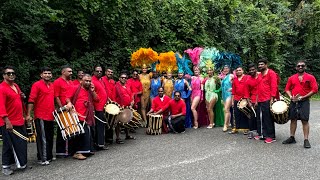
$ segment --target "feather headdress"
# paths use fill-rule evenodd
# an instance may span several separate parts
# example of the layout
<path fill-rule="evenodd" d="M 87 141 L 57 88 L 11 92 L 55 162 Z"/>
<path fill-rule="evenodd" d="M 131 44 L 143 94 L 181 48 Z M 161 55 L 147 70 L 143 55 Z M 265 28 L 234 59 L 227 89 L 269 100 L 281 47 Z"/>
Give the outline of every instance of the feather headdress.
<path fill-rule="evenodd" d="M 130 61 L 131 66 L 137 68 L 135 67 L 147 68 L 147 66 L 149 66 L 153 63 L 157 61 L 158 61 L 158 53 L 150 48 L 140 48 L 140 49 L 131 54 L 131 63 Z"/>
<path fill-rule="evenodd" d="M 188 59 L 187 59 L 185 55 L 181 56 L 179 53 L 175 53 L 176 59 L 177 59 L 178 73 L 182 73 L 186 74 L 193 75 L 193 73 L 189 67 L 189 63 L 190 63 L 192 62 Z"/>
<path fill-rule="evenodd" d="M 202 70 L 202 71 L 206 72 L 204 71 L 210 70 L 208 69 L 214 70 L 214 61 L 219 55 L 219 51 L 215 48 L 205 48 L 200 55 L 200 65 L 199 65 Z"/>
<path fill-rule="evenodd" d="M 193 49 L 188 49 L 184 51 L 184 52 L 188 54 L 191 60 L 193 65 L 197 67 L 199 66 L 200 60 L 200 55 L 203 50 L 203 48 L 199 47 L 197 47 Z"/>
<path fill-rule="evenodd" d="M 161 72 L 170 72 L 178 70 L 177 62 L 175 54 L 173 51 L 171 51 L 164 53 L 160 53 L 159 58 L 159 62 L 161 63 L 157 65 L 157 70 Z"/>
<path fill-rule="evenodd" d="M 225 66 L 227 66 L 231 68 L 232 69 L 234 69 L 240 66 L 242 63 L 240 56 L 233 53 L 227 53 L 222 52 L 218 53 L 220 54 L 215 60 L 215 68 L 217 69 L 221 69 Z"/>

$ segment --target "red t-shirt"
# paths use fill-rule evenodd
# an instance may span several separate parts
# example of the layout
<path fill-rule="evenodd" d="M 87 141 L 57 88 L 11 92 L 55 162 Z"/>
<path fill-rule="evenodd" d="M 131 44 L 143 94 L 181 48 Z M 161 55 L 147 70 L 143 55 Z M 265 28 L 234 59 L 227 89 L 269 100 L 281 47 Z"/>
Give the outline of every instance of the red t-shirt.
<path fill-rule="evenodd" d="M 318 91 L 318 85 L 314 76 L 310 74 L 304 72 L 302 82 L 299 81 L 299 74 L 291 75 L 293 76 L 289 77 L 287 84 L 286 83 L 285 91 L 291 91 L 292 96 L 296 96 L 298 93 L 300 96 L 304 96 L 307 94 L 312 91 L 312 92 L 317 93 Z"/>
<path fill-rule="evenodd" d="M 246 83 L 245 92 L 245 98 L 250 98 L 251 102 L 255 103 L 257 99 L 257 88 L 259 81 L 260 83 L 261 77 L 257 75 L 257 77 L 248 76 Z"/>
<path fill-rule="evenodd" d="M 132 93 L 135 94 L 139 92 L 142 92 L 143 91 L 142 84 L 138 78 L 137 79 L 131 78 L 127 81 L 127 83 L 130 87 Z M 139 95 L 134 95 L 134 102 L 136 103 L 140 102 L 141 98 L 141 94 Z"/>
<path fill-rule="evenodd" d="M 20 126 L 24 125 L 25 122 L 23 116 L 23 106 L 21 98 L 21 91 L 18 85 L 14 83 L 14 85 L 19 93 L 17 93 L 10 87 L 11 86 L 4 81 L 0 84 L 0 117 L 2 118 L 7 116 L 13 126 Z M 0 126 L 4 125 L 4 120 L 0 121 Z"/>
<path fill-rule="evenodd" d="M 234 100 L 238 101 L 242 98 L 245 97 L 246 82 L 248 78 L 247 74 L 246 76 L 245 74 L 240 81 L 236 76 L 234 79 L 232 85 L 232 95 L 234 95 Z"/>
<path fill-rule="evenodd" d="M 132 94 L 129 86 L 128 85 L 127 83 L 124 88 L 120 83 L 121 82 L 117 82 L 115 86 L 116 92 L 116 101 L 119 105 L 124 106 L 130 106 L 130 105 L 132 101 Z"/>
<path fill-rule="evenodd" d="M 174 99 L 173 99 L 165 106 L 164 110 L 165 110 L 169 108 L 169 110 L 171 113 L 171 115 L 176 115 L 180 113 L 182 113 L 182 115 L 186 115 L 186 106 L 185 102 L 181 99 L 178 101 L 177 101 Z"/>
<path fill-rule="evenodd" d="M 75 109 L 79 116 L 79 120 L 84 121 L 86 118 L 87 104 L 89 101 L 89 94 L 88 90 L 85 89 L 81 87 L 79 94 L 76 101 L 74 105 Z M 68 93 L 66 97 L 67 98 L 71 100 L 79 86 L 73 86 Z M 98 96 L 97 98 L 92 101 L 97 102 L 99 101 L 99 100 Z"/>
<path fill-rule="evenodd" d="M 53 121 L 54 119 L 52 112 L 55 110 L 54 103 L 54 90 L 53 83 L 49 82 L 47 85 L 44 81 L 45 80 L 40 80 L 36 82 L 32 85 L 32 86 L 28 102 L 34 104 L 34 118 L 36 119 L 38 118 L 44 120 Z"/>
<path fill-rule="evenodd" d="M 259 78 L 261 78 L 260 82 L 258 83 L 257 92 L 258 98 L 258 102 L 263 102 L 267 101 L 271 99 L 271 97 L 277 97 L 278 93 L 278 79 L 279 79 L 277 75 L 273 70 L 269 69 L 268 68 L 268 72 L 264 75 L 263 76 L 261 72 L 259 75 Z"/>
<path fill-rule="evenodd" d="M 108 98 L 106 90 L 102 81 L 103 80 L 98 80 L 97 77 L 93 76 L 92 77 L 92 83 L 93 83 L 95 87 L 95 91 L 97 94 L 99 98 L 99 102 L 94 103 L 95 110 L 98 111 L 103 111 Z"/>
<path fill-rule="evenodd" d="M 101 78 L 105 86 L 108 98 L 109 98 L 113 101 L 116 101 L 116 97 L 115 84 L 116 84 L 114 80 L 113 79 L 109 79 L 105 76 L 104 76 Z"/>
<path fill-rule="evenodd" d="M 66 97 L 68 93 L 69 89 L 71 89 L 73 85 L 73 82 L 70 80 L 65 80 L 61 77 L 59 77 L 59 78 L 55 80 L 53 84 L 54 84 L 54 96 L 59 98 L 60 100 L 62 105 L 66 105 Z"/>
<path fill-rule="evenodd" d="M 74 79 L 76 80 L 73 80 L 73 85 L 78 86 L 76 85 L 80 85 L 80 81 L 78 79 Z"/>
<path fill-rule="evenodd" d="M 153 99 L 152 104 L 152 108 L 154 112 L 160 111 L 159 110 L 164 108 L 171 100 L 172 99 L 167 96 L 165 95 L 164 94 L 163 99 L 162 101 L 159 96 L 157 96 Z"/>

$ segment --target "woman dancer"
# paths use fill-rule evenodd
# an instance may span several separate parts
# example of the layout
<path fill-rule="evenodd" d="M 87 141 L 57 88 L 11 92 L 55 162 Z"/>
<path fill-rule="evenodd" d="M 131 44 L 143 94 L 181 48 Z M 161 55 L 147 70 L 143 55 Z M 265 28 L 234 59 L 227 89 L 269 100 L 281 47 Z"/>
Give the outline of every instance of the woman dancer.
<path fill-rule="evenodd" d="M 203 79 L 200 75 L 200 71 L 199 67 L 195 66 L 194 67 L 194 76 L 191 77 L 191 85 L 192 89 L 191 100 L 192 104 L 191 106 L 191 110 L 193 114 L 194 120 L 194 124 L 193 128 L 196 129 L 198 128 L 198 115 L 197 108 L 200 102 L 201 100 L 202 102 L 203 92 Z"/>
<path fill-rule="evenodd" d="M 221 83 L 222 85 L 222 97 L 224 104 L 225 119 L 224 123 L 223 132 L 226 132 L 230 123 L 231 115 L 230 110 L 232 102 L 231 97 L 231 95 L 233 76 L 234 78 L 233 74 L 230 73 L 230 67 L 227 65 L 226 64 L 223 68 L 222 72 L 223 78 Z"/>
<path fill-rule="evenodd" d="M 158 73 L 155 71 L 153 71 L 151 83 L 150 87 L 151 89 L 150 97 L 150 101 L 151 103 L 153 99 L 157 96 L 158 96 L 158 88 L 161 87 L 161 79 L 162 78 L 158 77 Z"/>
<path fill-rule="evenodd" d="M 216 80 L 214 76 L 214 72 L 212 68 L 209 68 L 207 71 L 208 76 L 206 80 L 204 90 L 205 88 L 205 96 L 207 108 L 209 119 L 210 123 L 207 128 L 210 129 L 214 127 L 215 126 L 214 121 L 214 109 L 213 109 L 218 99 L 218 94 L 214 91 L 216 91 L 216 84 L 217 84 Z"/>
<path fill-rule="evenodd" d="M 167 74 L 167 78 L 165 78 L 163 82 L 164 94 L 169 97 L 171 98 L 173 96 L 174 84 L 174 79 L 172 77 L 172 73 L 168 71 Z"/>
<path fill-rule="evenodd" d="M 150 97 L 150 91 L 151 81 L 150 74 L 147 73 L 147 67 L 145 64 L 142 68 L 142 73 L 139 75 L 140 81 L 142 84 L 143 88 L 143 92 L 141 98 L 141 109 L 142 117 L 144 121 L 145 123 L 147 119 L 146 116 L 146 109 L 149 103 Z"/>

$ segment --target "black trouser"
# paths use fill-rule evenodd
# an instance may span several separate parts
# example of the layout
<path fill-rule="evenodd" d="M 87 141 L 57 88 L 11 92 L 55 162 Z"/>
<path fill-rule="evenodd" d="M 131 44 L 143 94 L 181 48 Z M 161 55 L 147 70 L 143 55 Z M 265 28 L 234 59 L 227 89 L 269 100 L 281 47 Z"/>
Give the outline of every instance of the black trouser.
<path fill-rule="evenodd" d="M 247 116 L 236 107 L 236 106 L 238 103 L 238 101 L 234 100 L 234 105 L 235 105 L 234 109 L 234 113 L 236 122 L 236 129 L 249 129 L 249 121 Z"/>
<path fill-rule="evenodd" d="M 1 129 L 3 138 L 2 153 L 2 164 L 3 168 L 10 168 L 11 165 L 16 164 L 17 168 L 23 168 L 26 166 L 27 162 L 27 141 L 23 139 L 11 132 L 7 131 L 5 126 L 2 126 Z M 15 130 L 24 136 L 27 136 L 26 130 L 25 126 L 13 126 L 14 131 Z"/>
<path fill-rule="evenodd" d="M 251 113 L 251 118 L 247 119 L 249 120 L 249 129 L 250 131 L 257 130 L 257 117 L 253 114 L 255 113 Z M 256 108 L 255 111 L 256 112 L 257 112 Z"/>
<path fill-rule="evenodd" d="M 173 119 L 169 120 L 169 117 L 172 117 L 170 116 L 166 118 L 165 121 L 166 123 L 172 131 L 180 133 L 184 131 L 185 131 L 185 116 L 180 116 Z"/>
<path fill-rule="evenodd" d="M 95 117 L 95 124 L 94 141 L 95 145 L 99 147 L 103 147 L 105 144 L 105 126 L 107 125 L 99 120 L 106 122 L 106 119 L 103 111 L 95 111 L 95 115 L 100 119 L 100 120 L 96 119 Z"/>
<path fill-rule="evenodd" d="M 94 151 L 93 146 L 92 129 L 93 131 L 94 127 L 90 127 L 88 124 L 84 124 L 83 127 L 85 133 L 78 135 L 75 136 L 70 139 L 70 144 L 72 144 L 72 146 L 70 150 L 70 154 L 72 155 L 75 153 L 89 153 Z M 80 123 L 83 124 L 83 122 Z"/>
<path fill-rule="evenodd" d="M 70 155 L 69 150 L 70 147 L 68 147 L 72 145 L 70 144 L 69 144 L 68 140 L 64 140 L 62 136 L 61 131 L 59 127 L 57 127 L 57 131 L 56 144 L 56 155 L 59 156 L 66 156 Z"/>
<path fill-rule="evenodd" d="M 38 160 L 41 160 L 42 162 L 52 160 L 53 156 L 52 152 L 53 148 L 54 127 L 54 121 L 47 121 L 39 119 L 36 119 L 35 122 L 36 130 L 37 134 L 36 138 L 37 150 L 37 156 Z"/>
<path fill-rule="evenodd" d="M 270 107 L 270 100 L 262 102 L 260 102 L 258 103 L 257 112 L 257 131 L 259 135 L 263 135 L 264 137 L 275 138 L 275 126 L 273 120 L 271 116 Z"/>

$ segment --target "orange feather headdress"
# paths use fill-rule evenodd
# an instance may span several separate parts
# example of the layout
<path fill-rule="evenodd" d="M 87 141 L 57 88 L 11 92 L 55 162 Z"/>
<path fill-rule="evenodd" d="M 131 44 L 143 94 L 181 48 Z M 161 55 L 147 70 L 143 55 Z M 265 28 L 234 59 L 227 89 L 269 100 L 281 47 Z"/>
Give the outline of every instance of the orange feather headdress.
<path fill-rule="evenodd" d="M 175 53 L 172 51 L 171 51 L 164 53 L 160 53 L 159 58 L 159 62 L 161 63 L 157 65 L 157 70 L 161 72 L 169 72 L 176 71 L 178 69 L 176 61 Z"/>
<path fill-rule="evenodd" d="M 132 67 L 137 68 L 137 67 L 144 68 L 150 67 L 151 64 L 157 61 L 158 61 L 158 53 L 150 48 L 140 48 L 140 49 L 131 54 L 131 59 L 130 63 Z"/>

